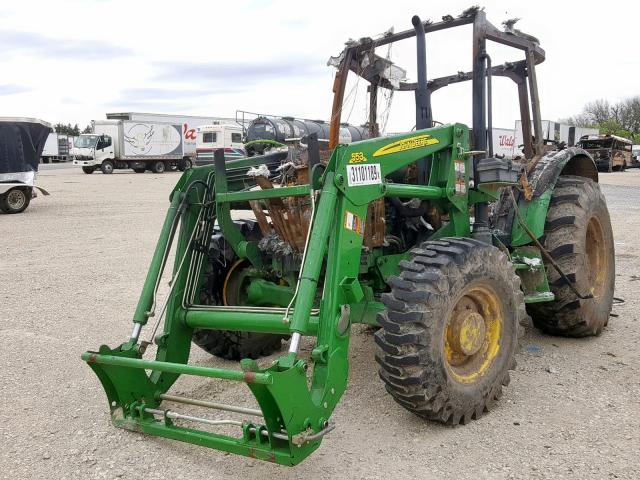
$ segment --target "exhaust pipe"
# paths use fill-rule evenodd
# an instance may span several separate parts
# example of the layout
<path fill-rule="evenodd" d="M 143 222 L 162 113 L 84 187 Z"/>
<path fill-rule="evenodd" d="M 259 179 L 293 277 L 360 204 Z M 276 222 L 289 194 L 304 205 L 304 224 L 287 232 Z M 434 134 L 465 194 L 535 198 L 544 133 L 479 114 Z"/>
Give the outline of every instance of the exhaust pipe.
<path fill-rule="evenodd" d="M 425 32 L 424 25 L 419 16 L 412 16 L 412 23 L 416 32 L 417 50 L 417 89 L 415 92 L 416 116 L 416 130 L 428 128 L 432 127 L 432 117 L 430 95 L 427 85 L 426 50 Z M 417 161 L 417 173 L 419 186 L 428 184 L 428 177 L 430 169 L 430 157 Z"/>

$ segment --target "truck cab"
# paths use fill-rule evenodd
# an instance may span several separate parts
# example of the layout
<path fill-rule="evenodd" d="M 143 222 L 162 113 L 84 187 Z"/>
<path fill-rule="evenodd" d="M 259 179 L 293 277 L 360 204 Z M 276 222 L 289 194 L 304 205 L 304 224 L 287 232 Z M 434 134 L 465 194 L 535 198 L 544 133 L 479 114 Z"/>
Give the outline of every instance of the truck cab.
<path fill-rule="evenodd" d="M 73 164 L 82 167 L 84 172 L 93 171 L 101 167 L 104 160 L 114 158 L 114 151 L 113 140 L 110 135 L 100 134 L 82 134 L 75 139 L 73 151 Z"/>
<path fill-rule="evenodd" d="M 197 128 L 196 143 L 196 165 L 213 164 L 213 153 L 219 149 L 224 149 L 226 160 L 242 158 L 246 156 L 246 152 L 244 148 L 242 136 L 243 134 L 242 129 L 239 125 L 227 124 L 214 124 L 210 125 L 204 125 Z"/>

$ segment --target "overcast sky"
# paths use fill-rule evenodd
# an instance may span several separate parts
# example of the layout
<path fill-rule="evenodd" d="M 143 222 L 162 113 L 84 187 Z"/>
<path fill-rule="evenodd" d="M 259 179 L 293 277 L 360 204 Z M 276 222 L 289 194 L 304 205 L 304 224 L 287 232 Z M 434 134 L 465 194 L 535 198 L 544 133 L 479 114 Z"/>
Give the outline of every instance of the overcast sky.
<path fill-rule="evenodd" d="M 0 116 L 29 116 L 55 122 L 86 124 L 93 119 L 104 119 L 106 112 L 133 111 L 234 117 L 236 109 L 325 120 L 330 116 L 333 69 L 325 65 L 329 56 L 339 54 L 346 39 L 372 36 L 394 27 L 397 32 L 410 28 L 412 14 L 436 21 L 446 14 L 457 15 L 473 3 L 465 1 L 321 1 L 317 2 L 285 1 L 100 1 L 22 1 L 0 2 Z M 580 112 L 585 102 L 602 97 L 613 101 L 640 93 L 640 61 L 638 54 L 640 4 L 636 2 L 485 1 L 487 17 L 497 27 L 506 18 L 521 17 L 516 27 L 539 38 L 548 59 L 537 68 L 543 118 L 553 120 Z M 443 32 L 427 35 L 428 75 L 434 77 L 471 69 L 470 27 L 456 32 Z M 436 92 L 433 99 L 434 118 L 443 122 L 470 122 L 470 82 Z M 494 126 L 512 127 L 518 111 L 515 85 L 508 79 L 495 79 Z M 387 130 L 404 131 L 414 125 L 413 95 L 401 92 L 393 98 Z M 343 117 L 356 124 L 365 121 L 364 84 L 351 83 Z M 410 39 L 394 45 L 390 58 L 408 70 L 410 79 L 415 80 L 415 42 Z M 509 56 L 500 47 L 488 44 L 494 62 L 520 58 L 518 51 Z M 386 46 L 377 53 L 387 56 Z"/>

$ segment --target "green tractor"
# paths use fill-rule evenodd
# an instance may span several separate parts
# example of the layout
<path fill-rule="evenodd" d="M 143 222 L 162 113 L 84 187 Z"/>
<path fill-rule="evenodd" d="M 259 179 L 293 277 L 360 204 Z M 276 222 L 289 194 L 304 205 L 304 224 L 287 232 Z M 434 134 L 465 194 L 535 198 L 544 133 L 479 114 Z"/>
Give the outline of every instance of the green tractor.
<path fill-rule="evenodd" d="M 213 165 L 186 170 L 170 196 L 170 205 L 133 320 L 131 338 L 115 348 L 104 346 L 81 355 L 98 377 L 107 394 L 113 423 L 118 427 L 177 440 L 286 465 L 296 465 L 312 453 L 335 426 L 330 418 L 347 385 L 351 325 L 362 322 L 375 328 L 376 360 L 386 389 L 400 405 L 421 417 L 455 425 L 481 417 L 500 397 L 514 366 L 521 325 L 530 321 L 545 333 L 577 337 L 599 334 L 608 322 L 614 290 L 614 250 L 609 214 L 592 157 L 578 147 L 555 150 L 543 144 L 535 66 L 545 59 L 537 39 L 509 27 L 503 32 L 487 21 L 483 11 L 473 7 L 456 18 L 448 16 L 436 24 L 413 17 L 413 29 L 349 43 L 333 63 L 337 66 L 328 150 L 320 149 L 314 135 L 284 151 L 227 162 L 218 150 Z M 524 160 L 521 164 L 494 157 L 491 151 L 491 84 L 493 76 L 509 77 L 517 86 L 524 137 Z M 473 41 L 472 71 L 426 81 L 425 34 L 471 24 Z M 347 76 L 351 71 L 369 83 L 371 139 L 351 144 L 337 144 Z M 214 398 L 190 398 L 169 392 L 181 374 L 244 382 L 253 395 L 257 406 L 222 404 Z M 377 94 L 380 89 L 415 92 L 416 129 L 407 134 L 377 138 Z M 441 87 L 468 80 L 472 83 L 473 130 L 462 124 L 435 125 L 431 111 L 431 94 Z M 397 66 L 375 53 L 375 48 L 416 37 L 418 80 L 412 84 L 397 76 Z M 188 364 L 192 342 L 217 357 L 241 361 L 237 369 Z M 486 48 L 487 40 L 524 52 L 524 60 L 493 66 Z M 165 301 L 157 301 L 162 276 L 172 250 L 176 254 Z M 279 350 L 287 339 L 288 350 L 270 364 L 260 365 L 256 359 Z"/>

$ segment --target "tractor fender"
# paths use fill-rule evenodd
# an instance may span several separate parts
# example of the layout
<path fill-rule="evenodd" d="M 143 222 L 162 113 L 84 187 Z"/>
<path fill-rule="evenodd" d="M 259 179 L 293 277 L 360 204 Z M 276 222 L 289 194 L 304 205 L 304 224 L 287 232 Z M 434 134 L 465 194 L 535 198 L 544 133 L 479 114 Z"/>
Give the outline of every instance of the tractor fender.
<path fill-rule="evenodd" d="M 546 191 L 554 188 L 557 181 L 560 175 L 570 175 L 579 176 L 592 179 L 596 184 L 598 181 L 598 172 L 594 161 L 588 152 L 578 147 L 570 147 L 565 149 L 556 151 L 549 152 L 539 160 L 534 169 L 530 174 L 528 180 L 533 192 L 533 196 L 532 201 L 539 197 Z"/>
<path fill-rule="evenodd" d="M 598 183 L 598 171 L 592 158 L 584 149 L 577 147 L 570 147 L 565 149 L 549 152 L 539 160 L 534 169 L 529 175 L 528 181 L 532 191 L 532 199 L 527 201 L 521 191 L 514 192 L 517 200 L 520 213 L 529 228 L 538 239 L 544 234 L 544 227 L 551 197 L 557 181 L 561 175 L 574 175 L 589 178 Z M 504 243 L 513 247 L 526 245 L 532 242 L 530 236 L 517 221 L 510 197 L 505 191 L 494 209 L 491 224 L 500 233 L 500 240 Z"/>

